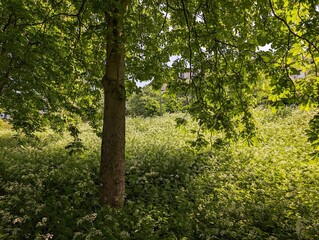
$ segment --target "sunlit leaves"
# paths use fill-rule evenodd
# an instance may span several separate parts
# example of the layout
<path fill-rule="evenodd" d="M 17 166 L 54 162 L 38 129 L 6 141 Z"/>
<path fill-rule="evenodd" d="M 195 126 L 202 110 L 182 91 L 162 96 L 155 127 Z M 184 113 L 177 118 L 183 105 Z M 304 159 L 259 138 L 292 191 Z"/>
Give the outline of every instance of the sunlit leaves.
<path fill-rule="evenodd" d="M 223 131 L 229 136 L 253 136 L 253 121 L 249 120 L 251 108 L 256 102 L 256 92 L 266 87 L 268 99 L 278 105 L 282 98 L 304 105 L 315 104 L 317 96 L 318 67 L 319 63 L 317 24 L 318 20 L 317 6 L 311 1 L 292 2 L 285 0 L 269 0 L 211 1 L 197 0 L 189 1 L 133 0 L 129 5 L 124 19 L 126 58 L 126 76 L 128 81 L 129 91 L 136 91 L 135 82 L 153 80 L 153 85 L 160 88 L 164 83 L 168 83 L 170 91 L 183 93 L 188 98 L 190 113 L 207 129 Z M 41 119 L 49 119 L 49 122 L 65 122 L 65 116 L 58 121 L 59 115 L 73 117 L 81 114 L 97 128 L 100 115 L 99 109 L 101 105 L 100 82 L 104 69 L 106 27 L 104 13 L 114 1 L 35 1 L 20 1 L 9 0 L 1 2 L 1 31 L 0 75 L 1 107 L 10 112 L 28 112 L 27 105 L 33 113 L 28 115 L 35 117 L 38 122 L 33 129 L 39 128 Z M 298 70 L 308 75 L 305 79 L 291 79 Z M 189 73 L 191 78 L 183 80 L 179 77 L 183 73 Z M 19 107 L 16 103 L 22 97 L 26 103 Z M 268 44 L 270 49 L 260 51 L 260 47 Z M 46 114 L 38 114 L 42 109 Z"/>
<path fill-rule="evenodd" d="M 26 1 L 22 3 L 18 1 L 6 1 L 2 3 L 1 20 L 2 31 L 0 35 L 1 41 L 0 59 L 3 64 L 0 65 L 1 83 L 1 106 L 12 115 L 15 128 L 21 128 L 29 132 L 42 129 L 42 127 L 48 124 L 54 128 L 58 125 L 62 126 L 77 115 L 83 115 L 93 122 L 100 117 L 95 114 L 100 107 L 101 94 L 98 90 L 102 69 L 104 47 L 101 47 L 101 41 L 96 38 L 98 31 L 94 34 L 90 31 L 88 24 L 93 28 L 90 14 L 88 12 L 89 6 L 84 5 L 86 1 L 75 2 L 71 1 L 56 2 L 38 1 Z M 95 17 L 94 22 L 99 21 Z"/>

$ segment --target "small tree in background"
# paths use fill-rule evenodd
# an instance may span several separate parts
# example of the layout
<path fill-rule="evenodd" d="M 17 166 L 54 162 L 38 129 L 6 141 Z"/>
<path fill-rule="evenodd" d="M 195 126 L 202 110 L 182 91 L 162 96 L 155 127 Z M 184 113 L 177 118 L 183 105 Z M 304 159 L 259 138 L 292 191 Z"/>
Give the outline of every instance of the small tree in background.
<path fill-rule="evenodd" d="M 172 113 L 182 111 L 183 107 L 183 99 L 175 96 L 177 95 L 170 94 L 166 92 L 159 92 L 162 90 L 157 90 L 151 86 L 145 86 L 141 91 L 130 96 L 127 102 L 127 114 L 131 116 L 138 116 L 147 117 L 160 116 L 162 110 L 162 113 Z"/>

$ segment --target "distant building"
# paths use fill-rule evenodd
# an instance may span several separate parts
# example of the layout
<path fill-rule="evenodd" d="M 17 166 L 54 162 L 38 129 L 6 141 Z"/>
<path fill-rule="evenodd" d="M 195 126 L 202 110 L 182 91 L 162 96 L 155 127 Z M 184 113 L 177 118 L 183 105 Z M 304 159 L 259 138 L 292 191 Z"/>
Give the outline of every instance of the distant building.
<path fill-rule="evenodd" d="M 307 72 L 303 72 L 300 70 L 299 69 L 299 74 L 294 75 L 290 75 L 290 79 L 291 78 L 295 80 L 299 79 L 304 78 L 307 76 Z"/>
<path fill-rule="evenodd" d="M 194 77 L 193 72 L 191 75 L 191 72 L 183 72 L 185 73 L 180 73 L 179 78 L 184 79 L 192 79 Z"/>
<path fill-rule="evenodd" d="M 0 119 L 9 119 L 12 117 L 8 114 L 4 113 L 0 113 Z"/>

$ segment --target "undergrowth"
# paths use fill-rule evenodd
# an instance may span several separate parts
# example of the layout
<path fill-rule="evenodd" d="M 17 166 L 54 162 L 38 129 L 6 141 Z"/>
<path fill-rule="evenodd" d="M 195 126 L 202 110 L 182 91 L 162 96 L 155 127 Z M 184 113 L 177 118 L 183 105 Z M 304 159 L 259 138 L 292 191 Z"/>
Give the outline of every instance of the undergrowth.
<path fill-rule="evenodd" d="M 188 126 L 184 128 L 175 128 L 174 119 L 176 115 L 152 118 L 128 118 L 127 123 L 126 178 L 126 206 L 122 209 L 112 209 L 108 207 L 101 207 L 98 202 L 98 180 L 100 140 L 85 126 L 82 127 L 82 139 L 87 149 L 81 154 L 69 155 L 64 148 L 70 137 L 49 132 L 39 134 L 33 139 L 17 136 L 8 128 L 0 128 L 0 239 L 186 239 L 319 239 L 319 163 L 310 157 L 311 148 L 306 140 L 305 129 L 313 113 L 302 112 L 297 109 L 286 109 L 274 114 L 265 109 L 256 109 L 255 113 L 258 129 L 260 142 L 254 146 L 249 146 L 244 142 L 238 142 L 221 150 L 199 152 L 191 149 L 186 142 L 194 138 L 189 130 L 195 126 Z"/>

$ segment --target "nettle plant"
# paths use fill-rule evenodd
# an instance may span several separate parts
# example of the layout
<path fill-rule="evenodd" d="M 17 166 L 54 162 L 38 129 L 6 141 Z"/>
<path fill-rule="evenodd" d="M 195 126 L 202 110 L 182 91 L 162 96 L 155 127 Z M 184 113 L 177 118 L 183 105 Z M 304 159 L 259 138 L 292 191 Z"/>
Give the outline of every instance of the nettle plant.
<path fill-rule="evenodd" d="M 62 136 L 46 132 L 37 135 L 48 144 L 41 146 L 19 143 L 11 131 L 0 131 L 0 238 L 9 239 L 43 239 L 47 238 L 82 239 L 141 239 L 145 238 L 154 239 L 210 239 L 315 239 L 318 235 L 318 205 L 318 163 L 307 154 L 312 149 L 305 134 L 307 123 L 315 113 L 303 112 L 296 108 L 283 110 L 283 112 L 273 113 L 267 108 L 258 108 L 253 111 L 259 131 L 257 136 L 264 140 L 258 145 L 248 147 L 244 141 L 233 142 L 227 146 L 227 150 L 201 151 L 192 148 L 184 141 L 195 138 L 189 130 L 197 125 L 190 122 L 182 128 L 175 128 L 174 118 L 181 115 L 166 115 L 162 117 L 146 118 L 128 118 L 127 126 L 126 207 L 118 209 L 100 205 L 97 196 L 99 185 L 99 147 L 93 147 L 78 155 L 70 155 L 63 149 L 68 140 Z M 85 146 L 93 146 L 100 141 L 88 127 L 81 130 L 86 133 L 82 136 Z"/>

